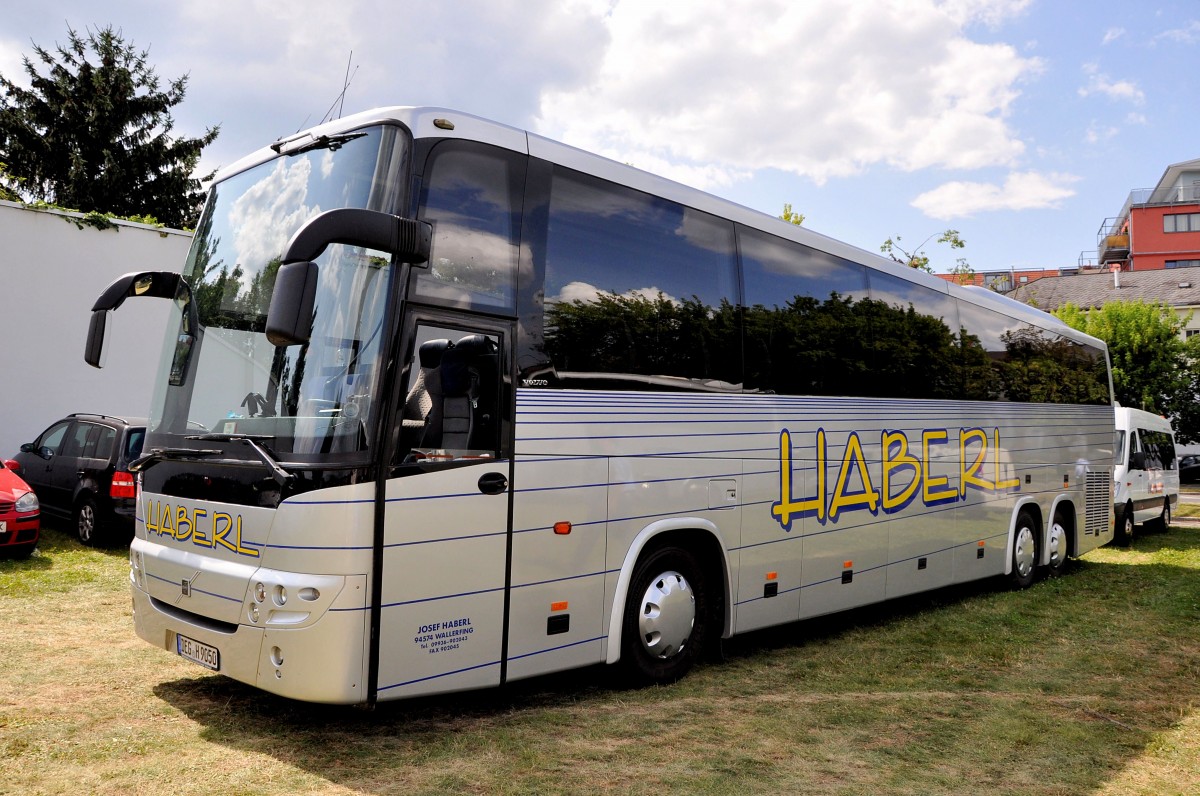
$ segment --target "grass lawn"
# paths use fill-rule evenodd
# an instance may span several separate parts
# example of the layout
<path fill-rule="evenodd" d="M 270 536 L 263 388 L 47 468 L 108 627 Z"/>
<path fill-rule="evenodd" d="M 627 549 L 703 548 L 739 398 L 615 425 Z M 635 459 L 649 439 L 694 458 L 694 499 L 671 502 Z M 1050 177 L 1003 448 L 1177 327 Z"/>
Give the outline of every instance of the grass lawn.
<path fill-rule="evenodd" d="M 509 688 L 382 706 L 374 711 L 304 705 L 264 695 L 146 644 L 132 633 L 125 550 L 92 551 L 49 529 L 39 552 L 28 561 L 0 561 L 0 794 L 285 794 L 534 793 L 893 794 L 1200 794 L 1200 528 L 1177 526 L 1166 533 L 1139 536 L 1130 549 L 1104 548 L 1079 560 L 1068 574 L 1017 593 L 991 581 L 733 639 L 725 644 L 724 661 L 705 664 L 675 686 L 630 691 L 612 687 L 602 667 L 514 685 Z"/>

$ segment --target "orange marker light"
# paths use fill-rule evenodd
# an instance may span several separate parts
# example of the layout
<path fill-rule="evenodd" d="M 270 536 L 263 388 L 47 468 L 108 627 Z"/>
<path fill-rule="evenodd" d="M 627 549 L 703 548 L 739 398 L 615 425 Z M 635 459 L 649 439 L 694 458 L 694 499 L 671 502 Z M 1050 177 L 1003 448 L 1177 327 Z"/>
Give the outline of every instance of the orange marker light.
<path fill-rule="evenodd" d="M 986 546 L 986 542 L 981 540 L 977 543 L 978 547 L 984 547 Z"/>
<path fill-rule="evenodd" d="M 777 573 L 773 571 L 766 573 L 766 581 L 776 581 L 778 576 Z"/>
<path fill-rule="evenodd" d="M 845 569 L 849 569 L 853 567 L 853 562 L 849 560 L 845 561 L 844 560 L 843 566 Z"/>
<path fill-rule="evenodd" d="M 551 611 L 554 612 L 566 611 L 568 609 L 569 605 L 568 601 L 560 601 L 558 602 L 552 602 L 550 608 Z"/>
<path fill-rule="evenodd" d="M 571 533 L 572 525 L 569 521 L 559 521 L 554 524 L 553 529 L 555 534 L 560 535 L 567 535 Z"/>

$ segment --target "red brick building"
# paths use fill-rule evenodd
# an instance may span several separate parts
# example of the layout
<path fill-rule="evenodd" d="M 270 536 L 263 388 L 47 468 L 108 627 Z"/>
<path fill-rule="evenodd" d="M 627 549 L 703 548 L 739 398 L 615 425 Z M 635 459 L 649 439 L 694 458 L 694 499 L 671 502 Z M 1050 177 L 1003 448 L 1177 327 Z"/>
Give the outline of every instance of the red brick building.
<path fill-rule="evenodd" d="M 1080 266 L 1095 265 L 1106 268 L 1119 267 L 1123 272 L 1200 266 L 1200 158 L 1168 166 L 1155 188 L 1132 191 L 1119 215 L 1104 220 L 1097 234 L 1097 251 L 1081 253 Z"/>

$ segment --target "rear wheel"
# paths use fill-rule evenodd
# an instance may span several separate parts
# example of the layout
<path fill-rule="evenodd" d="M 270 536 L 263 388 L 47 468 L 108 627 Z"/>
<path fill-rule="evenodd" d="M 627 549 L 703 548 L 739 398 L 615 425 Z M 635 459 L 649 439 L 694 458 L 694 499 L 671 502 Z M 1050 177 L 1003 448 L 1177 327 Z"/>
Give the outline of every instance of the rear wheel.
<path fill-rule="evenodd" d="M 1047 543 L 1048 573 L 1052 576 L 1061 575 L 1065 570 L 1069 561 L 1070 553 L 1070 537 L 1064 515 L 1056 512 L 1049 531 Z"/>
<path fill-rule="evenodd" d="M 1039 559 L 1038 534 L 1037 525 L 1032 515 L 1026 511 L 1021 511 L 1018 515 L 1014 532 L 1010 578 L 1014 587 L 1022 589 L 1031 586 L 1035 579 L 1037 563 Z"/>
<path fill-rule="evenodd" d="M 81 543 L 91 546 L 99 544 L 102 536 L 98 523 L 98 513 L 95 501 L 89 496 L 84 496 L 76 505 L 74 513 L 75 524 L 78 538 Z"/>
<path fill-rule="evenodd" d="M 709 587 L 702 568 L 691 553 L 681 548 L 670 546 L 652 552 L 638 563 L 631 581 L 623 619 L 621 665 L 627 679 L 636 684 L 659 684 L 672 682 L 683 676 L 700 656 L 711 632 Z"/>

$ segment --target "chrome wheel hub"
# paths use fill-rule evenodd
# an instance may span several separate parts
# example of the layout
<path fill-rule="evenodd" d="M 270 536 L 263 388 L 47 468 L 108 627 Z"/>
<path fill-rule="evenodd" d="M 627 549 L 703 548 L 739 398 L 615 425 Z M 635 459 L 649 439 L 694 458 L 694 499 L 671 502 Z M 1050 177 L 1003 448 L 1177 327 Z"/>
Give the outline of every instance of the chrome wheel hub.
<path fill-rule="evenodd" d="M 1049 564 L 1052 569 L 1059 569 L 1066 561 L 1068 553 L 1067 548 L 1067 535 L 1063 526 L 1058 523 L 1055 523 L 1051 526 L 1048 544 Z"/>
<path fill-rule="evenodd" d="M 668 571 L 661 574 L 653 580 L 641 598 L 638 622 L 641 643 L 648 654 L 655 658 L 666 659 L 678 654 L 686 645 L 692 634 L 695 617 L 695 599 L 691 586 L 679 572 Z"/>
<path fill-rule="evenodd" d="M 1013 560 L 1014 566 L 1019 576 L 1023 578 L 1028 576 L 1032 571 L 1035 563 L 1036 543 L 1033 531 L 1028 527 L 1021 527 L 1017 532 L 1014 542 Z"/>

